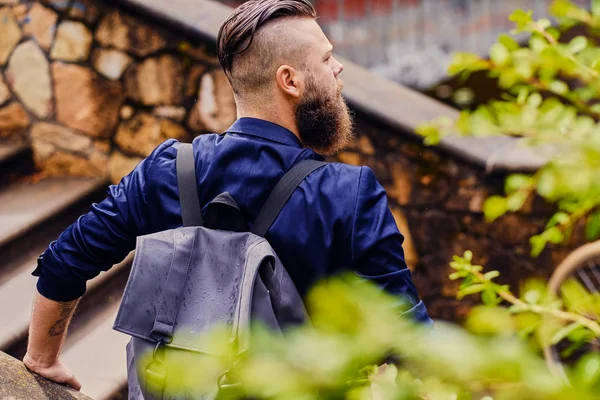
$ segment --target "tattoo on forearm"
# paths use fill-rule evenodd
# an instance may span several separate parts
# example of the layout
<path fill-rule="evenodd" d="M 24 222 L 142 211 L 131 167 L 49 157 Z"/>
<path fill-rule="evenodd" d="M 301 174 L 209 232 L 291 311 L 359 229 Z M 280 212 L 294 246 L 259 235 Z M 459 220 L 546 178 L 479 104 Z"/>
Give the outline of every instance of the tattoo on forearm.
<path fill-rule="evenodd" d="M 59 318 L 51 327 L 48 332 L 50 336 L 58 336 L 64 333 L 67 327 L 71 314 L 73 310 L 76 305 L 76 302 L 66 302 L 64 303 L 59 303 L 59 307 L 60 313 Z"/>

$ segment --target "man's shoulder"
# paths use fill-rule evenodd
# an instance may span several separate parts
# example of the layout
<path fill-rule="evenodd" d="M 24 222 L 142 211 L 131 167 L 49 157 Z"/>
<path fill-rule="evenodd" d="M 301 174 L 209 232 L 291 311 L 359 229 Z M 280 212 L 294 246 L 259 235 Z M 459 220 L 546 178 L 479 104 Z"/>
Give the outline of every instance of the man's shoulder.
<path fill-rule="evenodd" d="M 352 196 L 356 195 L 360 179 L 366 167 L 358 166 L 336 162 L 327 162 L 326 165 L 313 173 L 315 175 L 313 180 L 320 190 L 326 192 L 330 191 L 335 197 L 342 196 Z"/>

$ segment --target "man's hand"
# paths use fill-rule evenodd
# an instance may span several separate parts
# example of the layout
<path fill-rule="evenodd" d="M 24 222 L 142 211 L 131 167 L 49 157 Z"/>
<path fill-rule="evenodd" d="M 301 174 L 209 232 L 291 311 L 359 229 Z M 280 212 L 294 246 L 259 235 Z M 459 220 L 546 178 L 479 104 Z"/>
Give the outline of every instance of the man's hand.
<path fill-rule="evenodd" d="M 34 302 L 32 315 L 29 330 L 29 339 L 27 353 L 22 361 L 28 369 L 49 380 L 59 383 L 68 385 L 77 390 L 82 387 L 69 369 L 59 360 L 59 354 L 66 335 L 67 329 L 77 304 L 78 300 L 63 302 L 57 302 L 46 298 L 38 293 Z"/>
<path fill-rule="evenodd" d="M 35 360 L 28 354 L 26 354 L 23 360 L 24 365 L 31 371 L 47 379 L 58 383 L 65 384 L 76 390 L 80 390 L 81 386 L 80 382 L 75 377 L 73 373 L 59 360 L 58 360 L 51 365 L 45 365 Z"/>

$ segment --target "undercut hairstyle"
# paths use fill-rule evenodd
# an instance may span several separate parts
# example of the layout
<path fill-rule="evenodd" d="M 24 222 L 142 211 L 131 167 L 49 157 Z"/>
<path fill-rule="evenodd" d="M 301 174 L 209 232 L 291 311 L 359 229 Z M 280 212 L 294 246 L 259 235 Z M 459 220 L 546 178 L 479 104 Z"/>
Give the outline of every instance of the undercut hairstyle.
<path fill-rule="evenodd" d="M 299 44 L 285 41 L 285 24 L 277 23 L 287 18 L 298 18 L 302 17 L 316 19 L 317 15 L 313 5 L 307 0 L 250 0 L 239 6 L 223 24 L 220 29 L 218 36 L 218 55 L 220 63 L 231 84 L 234 91 L 238 95 L 258 93 L 270 85 L 277 69 L 276 62 L 288 62 L 292 60 L 303 60 L 302 55 L 298 51 Z M 267 35 L 262 29 L 267 24 L 271 25 Z"/>

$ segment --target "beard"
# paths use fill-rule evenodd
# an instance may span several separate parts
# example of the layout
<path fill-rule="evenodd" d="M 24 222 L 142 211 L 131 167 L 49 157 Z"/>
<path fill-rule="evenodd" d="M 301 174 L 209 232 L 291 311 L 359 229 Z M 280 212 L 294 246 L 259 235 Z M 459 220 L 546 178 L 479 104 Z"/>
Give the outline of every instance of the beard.
<path fill-rule="evenodd" d="M 335 93 L 329 92 L 318 86 L 313 76 L 309 75 L 306 82 L 306 93 L 302 100 L 296 105 L 295 116 L 299 134 L 304 146 L 308 147 L 325 156 L 334 155 L 346 147 L 353 138 L 353 121 L 348 107 L 341 93 L 343 86 L 340 80 Z"/>

